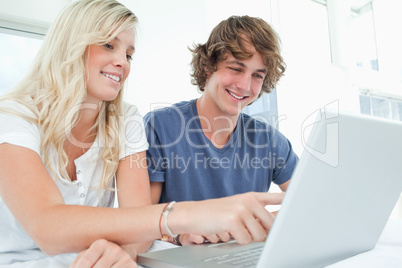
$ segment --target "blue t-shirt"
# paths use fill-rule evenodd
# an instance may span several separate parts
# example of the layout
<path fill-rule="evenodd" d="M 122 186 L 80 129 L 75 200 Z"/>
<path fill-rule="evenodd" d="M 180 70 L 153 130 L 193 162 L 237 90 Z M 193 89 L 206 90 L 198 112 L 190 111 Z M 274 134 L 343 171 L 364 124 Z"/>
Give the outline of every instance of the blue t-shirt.
<path fill-rule="evenodd" d="M 148 113 L 144 118 L 149 147 L 147 154 L 147 161 L 149 174 L 151 182 L 164 182 L 160 202 L 199 200 L 229 196 L 250 191 L 268 192 L 271 182 L 282 184 L 289 180 L 297 163 L 298 159 L 286 137 L 273 127 L 267 123 L 256 120 L 245 114 L 240 114 L 234 133 L 224 147 L 220 148 L 215 147 L 202 131 L 200 120 L 206 120 L 198 116 L 196 100 L 176 104 Z"/>

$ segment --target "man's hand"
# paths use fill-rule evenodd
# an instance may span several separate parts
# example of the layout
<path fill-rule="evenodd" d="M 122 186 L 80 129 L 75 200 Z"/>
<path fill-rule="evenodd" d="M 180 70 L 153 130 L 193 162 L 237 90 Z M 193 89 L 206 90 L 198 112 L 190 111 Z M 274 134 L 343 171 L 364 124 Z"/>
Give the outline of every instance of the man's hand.
<path fill-rule="evenodd" d="M 187 245 L 196 244 L 202 244 L 206 242 L 215 243 L 221 242 L 225 242 L 230 241 L 231 237 L 229 233 L 223 233 L 219 234 L 211 235 L 205 237 L 200 235 L 192 234 L 181 234 L 180 237 L 180 241 L 179 241 L 183 246 Z"/>

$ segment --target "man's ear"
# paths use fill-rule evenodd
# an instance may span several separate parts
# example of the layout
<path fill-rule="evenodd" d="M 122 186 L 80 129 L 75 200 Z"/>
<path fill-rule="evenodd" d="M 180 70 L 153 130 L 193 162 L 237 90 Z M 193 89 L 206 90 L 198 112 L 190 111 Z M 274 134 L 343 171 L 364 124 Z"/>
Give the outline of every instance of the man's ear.
<path fill-rule="evenodd" d="M 213 72 L 213 70 L 212 72 L 209 68 L 205 67 L 204 66 L 205 74 L 205 78 L 208 79 L 209 79 Z"/>

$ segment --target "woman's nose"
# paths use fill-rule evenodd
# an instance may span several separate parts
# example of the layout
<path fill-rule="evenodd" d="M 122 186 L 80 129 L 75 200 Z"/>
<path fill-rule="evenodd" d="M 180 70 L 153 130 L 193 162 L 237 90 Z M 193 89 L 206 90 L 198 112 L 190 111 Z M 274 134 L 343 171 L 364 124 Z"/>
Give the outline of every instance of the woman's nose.
<path fill-rule="evenodd" d="M 125 53 L 120 52 L 116 52 L 114 60 L 114 65 L 118 67 L 126 68 L 129 63 L 127 57 L 126 53 L 124 52 Z"/>

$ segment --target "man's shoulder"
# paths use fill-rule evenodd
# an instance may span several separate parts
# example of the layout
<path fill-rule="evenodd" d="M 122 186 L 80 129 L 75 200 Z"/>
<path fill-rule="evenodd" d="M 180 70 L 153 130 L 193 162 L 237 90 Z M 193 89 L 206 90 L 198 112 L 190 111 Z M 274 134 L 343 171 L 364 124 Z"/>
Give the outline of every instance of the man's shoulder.
<path fill-rule="evenodd" d="M 184 101 L 173 104 L 171 106 L 163 107 L 154 110 L 147 113 L 144 117 L 145 122 L 152 120 L 150 119 L 155 120 L 166 123 L 172 122 L 176 120 L 184 120 L 184 116 L 186 115 L 187 116 L 192 113 L 192 111 L 195 100 L 192 100 L 188 101 Z"/>
<path fill-rule="evenodd" d="M 250 129 L 262 129 L 260 128 L 269 129 L 275 129 L 269 121 L 264 117 L 256 118 L 244 113 L 241 113 L 240 116 L 245 128 Z"/>

